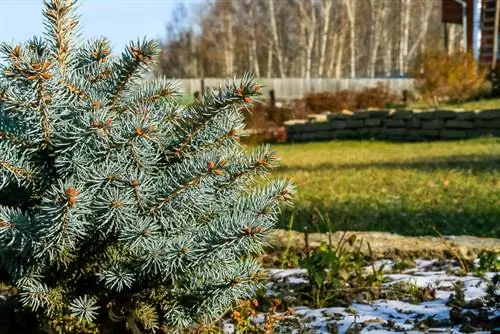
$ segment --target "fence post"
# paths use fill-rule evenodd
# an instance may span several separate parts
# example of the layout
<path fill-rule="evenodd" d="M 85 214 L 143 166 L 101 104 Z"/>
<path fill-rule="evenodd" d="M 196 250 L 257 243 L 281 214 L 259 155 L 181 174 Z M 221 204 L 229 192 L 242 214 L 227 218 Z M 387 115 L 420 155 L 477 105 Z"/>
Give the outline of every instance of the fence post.
<path fill-rule="evenodd" d="M 270 89 L 272 90 L 269 90 L 270 104 L 271 107 L 275 107 L 276 103 L 275 98 L 275 93 L 274 89 Z"/>
<path fill-rule="evenodd" d="M 200 82 L 201 86 L 201 97 L 200 101 L 203 102 L 203 98 L 205 91 L 205 87 L 204 78 L 201 78 Z"/>

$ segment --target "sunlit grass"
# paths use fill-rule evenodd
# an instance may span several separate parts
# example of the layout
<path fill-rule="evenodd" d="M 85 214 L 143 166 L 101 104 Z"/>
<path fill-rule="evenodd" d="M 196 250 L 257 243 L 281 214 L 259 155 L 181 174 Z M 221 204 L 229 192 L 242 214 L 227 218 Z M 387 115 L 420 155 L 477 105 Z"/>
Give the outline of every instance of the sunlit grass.
<path fill-rule="evenodd" d="M 452 108 L 468 110 L 491 109 L 496 109 L 500 108 L 500 99 L 482 99 L 475 101 L 469 101 L 461 103 L 456 103 L 444 104 L 436 106 L 431 105 L 422 101 L 418 102 L 411 103 L 407 108 L 416 109 L 441 108 L 445 109 L 446 108 Z"/>
<path fill-rule="evenodd" d="M 395 143 L 372 141 L 344 141 L 298 144 L 274 145 L 275 149 L 282 158 L 282 165 L 273 173 L 277 177 L 285 177 L 293 179 L 298 188 L 295 204 L 295 229 L 300 230 L 309 223 L 312 212 L 316 208 L 331 219 L 334 229 L 387 231 L 408 235 L 418 235 L 435 234 L 433 226 L 445 235 L 464 234 L 500 237 L 500 139 L 484 139 L 464 141 L 421 143 Z M 281 216 L 280 227 L 286 228 L 290 211 Z M 319 221 L 320 228 L 326 231 L 326 223 Z"/>

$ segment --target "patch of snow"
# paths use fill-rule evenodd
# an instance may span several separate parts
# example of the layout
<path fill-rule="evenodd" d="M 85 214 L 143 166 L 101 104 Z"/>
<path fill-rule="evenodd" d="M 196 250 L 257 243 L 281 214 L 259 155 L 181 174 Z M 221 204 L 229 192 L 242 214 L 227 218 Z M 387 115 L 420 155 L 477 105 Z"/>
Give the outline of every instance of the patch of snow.
<path fill-rule="evenodd" d="M 446 304 L 455 286 L 459 281 L 464 284 L 464 295 L 466 301 L 483 298 L 485 294 L 486 283 L 484 279 L 470 274 L 464 276 L 450 275 L 439 267 L 447 263 L 437 265 L 437 260 L 417 260 L 417 266 L 400 274 L 384 274 L 385 283 L 381 286 L 387 288 L 399 282 L 407 282 L 421 288 L 428 287 L 436 289 L 436 300 L 426 301 L 419 304 L 413 304 L 397 300 L 377 300 L 365 303 L 354 303 L 349 308 L 337 307 L 314 309 L 304 306 L 295 306 L 295 316 L 301 319 L 301 323 L 305 324 L 310 333 L 329 333 L 328 323 L 333 324 L 338 327 L 339 333 L 345 332 L 357 323 L 363 323 L 364 327 L 360 333 L 386 333 L 392 331 L 404 331 L 408 333 L 420 333 L 413 328 L 417 322 L 431 316 L 435 321 L 442 321 L 445 325 L 449 317 L 450 309 Z M 269 269 L 269 273 L 273 282 L 268 287 L 270 293 L 277 281 L 284 281 L 291 284 L 307 283 L 307 271 L 303 269 Z M 458 328 L 428 328 L 428 332 L 438 333 L 442 332 L 451 333 L 458 333 Z M 389 261 L 376 261 L 376 269 L 383 265 L 392 267 L 393 263 Z M 485 273 L 485 279 L 491 279 L 497 273 Z M 259 315 L 255 320 L 263 320 L 263 315 Z M 496 316 L 500 316 L 500 310 L 494 312 Z M 388 328 L 389 323 L 394 327 L 392 329 Z M 439 270 L 430 272 L 430 268 Z"/>
<path fill-rule="evenodd" d="M 366 272 L 373 272 L 373 268 L 375 268 L 376 271 L 380 270 L 381 267 L 384 266 L 383 272 L 391 272 L 393 269 L 394 265 L 394 261 L 386 259 L 384 259 L 380 260 L 374 261 L 373 266 L 371 265 L 366 266 L 362 269 Z"/>
<path fill-rule="evenodd" d="M 296 276 L 294 277 L 301 276 L 306 276 L 307 274 L 307 269 L 295 268 L 293 269 L 269 269 L 267 270 L 270 276 L 273 280 L 278 280 L 287 278 L 291 276 Z"/>

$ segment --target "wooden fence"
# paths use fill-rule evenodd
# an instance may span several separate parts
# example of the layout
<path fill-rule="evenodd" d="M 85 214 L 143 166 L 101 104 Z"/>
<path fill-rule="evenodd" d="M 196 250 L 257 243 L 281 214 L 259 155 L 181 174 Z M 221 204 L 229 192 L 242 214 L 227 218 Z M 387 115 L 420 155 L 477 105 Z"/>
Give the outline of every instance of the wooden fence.
<path fill-rule="evenodd" d="M 412 91 L 415 79 L 401 78 L 367 78 L 345 79 L 321 78 L 306 79 L 302 78 L 259 78 L 258 82 L 264 85 L 263 93 L 268 96 L 269 90 L 273 90 L 276 99 L 281 99 L 286 100 L 290 99 L 301 98 L 306 94 L 312 92 L 320 92 L 329 91 L 334 92 L 347 89 L 350 90 L 359 90 L 366 87 L 373 87 L 380 83 L 392 91 L 399 94 L 406 90 Z M 202 87 L 209 88 L 207 87 L 216 88 L 220 85 L 225 83 L 227 79 L 221 78 L 195 78 L 191 79 L 177 79 L 180 83 L 183 90 L 186 94 L 193 94 L 201 91 Z"/>

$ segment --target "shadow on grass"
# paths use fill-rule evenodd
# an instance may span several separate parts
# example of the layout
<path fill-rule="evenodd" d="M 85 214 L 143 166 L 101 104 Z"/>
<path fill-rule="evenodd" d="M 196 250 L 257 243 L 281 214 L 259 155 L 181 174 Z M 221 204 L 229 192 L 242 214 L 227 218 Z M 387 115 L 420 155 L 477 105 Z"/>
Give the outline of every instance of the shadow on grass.
<path fill-rule="evenodd" d="M 470 155 L 453 155 L 445 157 L 428 158 L 426 159 L 395 162 L 390 161 L 386 162 L 347 163 L 326 163 L 310 166 L 305 165 L 301 166 L 281 166 L 276 169 L 282 172 L 297 172 L 304 171 L 313 172 L 330 170 L 353 169 L 361 170 L 374 168 L 395 169 L 403 169 L 429 171 L 438 170 L 461 170 L 470 172 L 476 174 L 482 173 L 494 170 L 500 170 L 500 155 L 494 154 L 472 154 Z"/>
<path fill-rule="evenodd" d="M 471 235 L 481 237 L 489 237 L 500 238 L 500 206 L 477 203 L 467 208 L 448 207 L 442 208 L 429 206 L 419 210 L 402 207 L 378 205 L 368 201 L 359 201 L 351 204 L 339 203 L 334 203 L 326 207 L 321 205 L 314 207 L 296 207 L 294 215 L 294 225 L 292 229 L 298 231 L 303 231 L 304 226 L 308 226 L 310 232 L 329 232 L 329 227 L 326 222 L 318 220 L 317 226 L 311 226 L 311 217 L 315 208 L 319 210 L 323 216 L 328 217 L 331 222 L 330 227 L 331 231 L 366 231 L 389 232 L 409 236 L 436 235 L 433 226 L 444 235 Z M 281 214 L 277 227 L 287 230 L 289 220 L 292 213 L 289 209 Z"/>

